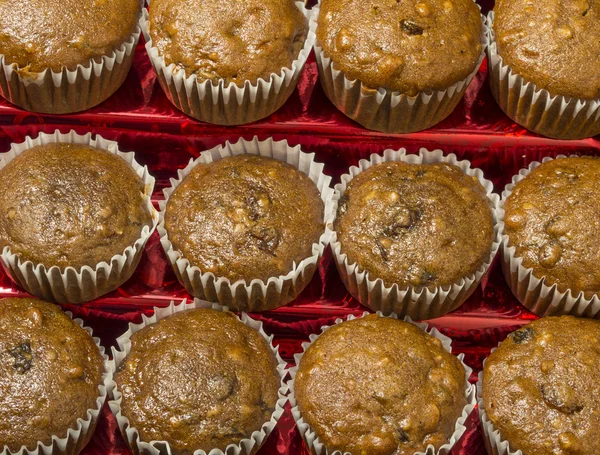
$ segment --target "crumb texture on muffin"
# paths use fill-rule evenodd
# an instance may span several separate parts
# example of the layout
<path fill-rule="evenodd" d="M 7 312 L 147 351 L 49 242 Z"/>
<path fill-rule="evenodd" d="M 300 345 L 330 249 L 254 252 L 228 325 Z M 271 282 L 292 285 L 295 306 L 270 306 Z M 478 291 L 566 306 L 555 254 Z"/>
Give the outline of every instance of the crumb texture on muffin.
<path fill-rule="evenodd" d="M 600 292 L 600 251 L 598 247 L 600 241 L 600 160 L 592 157 L 573 157 L 548 161 L 540 165 L 516 185 L 505 203 L 505 233 L 508 237 L 510 246 L 515 246 L 515 256 L 523 259 L 523 267 L 532 268 L 536 278 L 544 278 L 548 286 L 556 285 L 560 291 L 565 292 L 570 289 L 574 297 L 583 292 L 587 299 Z"/>
<path fill-rule="evenodd" d="M 424 451 L 429 443 L 438 448 L 447 442 L 454 431 L 456 422 L 467 402 L 465 393 L 466 383 L 464 368 L 458 359 L 444 349 L 440 341 L 412 324 L 376 315 L 337 324 L 326 331 L 309 347 L 301 359 L 294 386 L 296 399 L 303 418 L 312 428 L 331 453 L 335 450 L 360 455 L 412 455 L 418 451 Z"/>
<path fill-rule="evenodd" d="M 58 73 L 64 67 L 72 71 L 80 64 L 88 67 L 90 58 L 97 60 L 103 56 L 109 54 L 127 40 L 136 29 L 142 6 L 141 0 L 23 0 L 19 1 L 0 1 L 0 51 L 5 57 L 5 63 L 13 63 L 26 72 L 41 72 L 48 68 Z"/>
<path fill-rule="evenodd" d="M 291 271 L 294 263 L 298 264 L 312 254 L 312 245 L 318 242 L 324 228 L 324 206 L 317 187 L 304 173 L 281 161 L 253 155 L 238 155 L 206 164 L 198 164 L 169 197 L 165 214 L 165 227 L 174 249 L 180 251 L 185 259 L 205 273 L 210 272 L 233 281 L 259 279 L 266 281 L 269 277 L 285 275 Z"/>
<path fill-rule="evenodd" d="M 332 58 L 335 68 L 343 71 L 349 79 L 357 79 L 367 86 L 375 89 L 380 87 L 413 95 L 421 91 L 443 90 L 466 77 L 476 68 L 482 49 L 481 41 L 482 23 L 479 9 L 473 0 L 430 0 L 414 1 L 400 0 L 396 1 L 382 0 L 323 0 L 318 21 L 317 38 L 326 55 Z"/>
<path fill-rule="evenodd" d="M 0 299 L 0 447 L 8 446 L 11 451 L 16 452 L 24 445 L 33 451 L 39 441 L 50 445 L 52 436 L 65 438 L 69 428 L 75 428 L 79 418 L 86 419 L 88 409 L 96 409 L 96 401 L 99 395 L 98 386 L 102 383 L 103 359 L 92 337 L 55 305 L 34 299 Z"/>
<path fill-rule="evenodd" d="M 511 450 L 522 450 L 525 455 L 596 455 L 600 446 L 600 336 L 600 321 L 563 316 L 539 319 L 512 333 L 487 360 L 484 367 L 482 389 L 485 411 L 489 419 L 500 432 L 502 439 L 509 441 Z"/>
<path fill-rule="evenodd" d="M 68 266 L 79 268 L 85 265 L 92 267 L 103 261 L 109 262 L 114 255 L 120 254 L 139 239 L 144 226 L 149 226 L 152 220 L 143 196 L 145 190 L 143 182 L 127 162 L 120 157 L 107 151 L 79 144 L 54 143 L 31 148 L 18 156 L 0 171 L 0 249 L 7 246 L 24 260 L 50 267 L 57 266 L 62 269 Z"/>
<path fill-rule="evenodd" d="M 357 263 L 361 269 L 367 271 L 371 280 L 382 279 L 388 287 L 397 284 L 401 287 L 412 286 L 425 287 L 449 285 L 475 272 L 488 259 L 494 236 L 494 228 L 491 204 L 483 187 L 475 177 L 468 176 L 455 166 L 443 163 L 421 165 L 398 162 L 387 162 L 369 168 L 352 179 L 339 202 L 335 228 L 342 253 L 347 254 L 349 263 Z"/>
<path fill-rule="evenodd" d="M 131 351 L 120 366 L 115 378 L 122 396 L 122 413 L 138 431 L 142 441 L 149 442 L 155 440 L 168 442 L 174 454 L 190 454 L 199 449 L 209 452 L 216 448 L 224 451 L 229 444 L 237 444 L 261 428 L 275 410 L 280 382 L 276 358 L 264 337 L 238 320 L 234 314 L 213 310 L 197 309 L 176 314 L 146 327 L 131 337 Z"/>

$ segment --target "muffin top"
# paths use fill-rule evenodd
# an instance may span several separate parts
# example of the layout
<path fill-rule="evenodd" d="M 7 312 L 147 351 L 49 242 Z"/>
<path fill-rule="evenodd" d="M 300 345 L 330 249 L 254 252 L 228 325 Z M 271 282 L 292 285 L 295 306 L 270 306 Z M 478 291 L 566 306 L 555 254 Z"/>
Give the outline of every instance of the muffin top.
<path fill-rule="evenodd" d="M 331 452 L 338 450 L 358 455 L 412 455 L 418 451 L 424 451 L 429 443 L 438 448 L 447 442 L 454 431 L 456 422 L 467 402 L 465 392 L 466 386 L 465 371 L 459 360 L 444 349 L 440 341 L 412 324 L 372 314 L 366 317 L 337 324 L 326 331 L 307 349 L 300 362 L 294 388 L 297 402 L 303 418 L 315 431 L 320 440 Z"/>
<path fill-rule="evenodd" d="M 96 401 L 99 395 L 98 386 L 102 383 L 103 359 L 92 337 L 55 305 L 34 299 L 2 299 L 0 303 L 0 449 L 7 445 L 11 451 L 16 452 L 24 445 L 32 451 L 39 441 L 49 445 L 53 435 L 62 438 L 66 437 L 68 429 L 76 427 L 78 418 L 87 419 L 87 410 L 96 408 Z"/>
<path fill-rule="evenodd" d="M 15 63 L 19 68 L 29 72 L 41 72 L 50 67 L 55 72 L 60 72 L 64 66 L 72 71 L 80 64 L 88 67 L 90 58 L 98 61 L 101 56 L 107 55 L 129 39 L 136 29 L 142 6 L 141 0 L 22 0 L 18 1 L 0 1 L 0 51 L 5 57 L 5 63 Z"/>
<path fill-rule="evenodd" d="M 173 64 L 188 76 L 195 75 L 201 80 L 211 80 L 216 83 L 223 79 L 227 85 L 232 82 L 242 87 L 247 80 L 254 84 L 260 78 L 269 80 L 272 73 L 280 74 L 283 68 L 290 68 L 293 61 L 298 58 L 307 35 L 308 25 L 304 16 L 292 0 L 223 0 L 216 2 L 208 0 L 153 0 L 150 9 L 150 37 L 167 65 Z"/>
<path fill-rule="evenodd" d="M 280 382 L 276 358 L 264 337 L 238 320 L 233 313 L 202 309 L 181 312 L 146 327 L 131 336 L 131 350 L 114 377 L 122 394 L 121 412 L 138 431 L 143 441 L 168 441 L 174 454 L 190 454 L 199 449 L 208 452 L 216 448 L 224 451 L 228 444 L 237 444 L 261 428 L 275 410 Z"/>
<path fill-rule="evenodd" d="M 324 230 L 323 216 L 324 206 L 317 187 L 305 174 L 290 165 L 278 160 L 252 155 L 237 155 L 206 164 L 198 164 L 176 189 L 168 200 L 165 217 L 165 227 L 175 250 L 179 250 L 192 266 L 198 266 L 204 273 L 211 272 L 218 277 L 225 277 L 233 281 L 259 279 L 266 281 L 269 277 L 285 275 L 291 271 L 294 265 L 312 255 L 312 245 L 318 242 Z"/>
<path fill-rule="evenodd" d="M 526 177 L 516 184 L 511 194 L 505 202 L 505 232 L 508 236 L 510 245 L 516 248 L 515 256 L 523 258 L 523 267 L 532 268 L 535 277 L 544 278 L 548 286 L 556 285 L 560 291 L 565 292 L 569 289 L 575 297 L 582 291 L 588 299 L 600 292 L 600 252 L 598 248 L 600 239 L 600 159 L 589 157 L 574 157 L 547 161 L 535 169 Z"/>
<path fill-rule="evenodd" d="M 87 265 L 93 268 L 101 261 L 109 262 L 114 255 L 123 253 L 126 248 L 133 245 L 141 235 L 143 227 L 151 224 L 151 216 L 143 199 L 144 183 L 124 159 L 107 151 L 79 144 L 51 143 L 26 150 L 0 170 L 0 250 L 7 246 L 23 260 L 43 264 L 48 268 L 53 266 L 78 268 Z"/>
<path fill-rule="evenodd" d="M 317 38 L 326 55 L 332 58 L 336 68 L 344 71 L 349 79 L 357 79 L 371 88 L 383 88 L 413 95 L 423 91 L 442 90 L 465 78 L 475 69 L 482 51 L 481 39 L 482 23 L 479 9 L 473 0 L 425 0 L 419 1 L 397 0 L 323 0 L 318 21 Z"/>
<path fill-rule="evenodd" d="M 490 200 L 486 197 L 486 191 L 475 177 L 468 176 L 456 166 L 444 163 L 426 164 L 410 164 L 402 162 L 386 162 L 369 168 L 352 179 L 339 202 L 335 228 L 343 253 L 347 254 L 349 263 L 358 263 L 361 268 L 367 271 L 371 280 L 381 279 L 388 285 L 427 287 L 449 285 L 475 272 L 489 257 L 494 235 L 494 226 Z"/>
<path fill-rule="evenodd" d="M 495 17 L 493 27 L 499 54 L 515 73 L 536 84 L 538 88 L 548 90 L 551 94 L 586 99 L 600 98 L 600 39 L 600 0 L 497 0 L 494 7 Z"/>
<path fill-rule="evenodd" d="M 500 431 L 502 438 L 509 441 L 512 450 L 522 450 L 525 455 L 595 455 L 600 445 L 600 363 L 600 321 L 581 319 L 570 316 L 542 318 L 511 334 L 485 362 L 482 387 L 484 406 L 489 419 Z"/>

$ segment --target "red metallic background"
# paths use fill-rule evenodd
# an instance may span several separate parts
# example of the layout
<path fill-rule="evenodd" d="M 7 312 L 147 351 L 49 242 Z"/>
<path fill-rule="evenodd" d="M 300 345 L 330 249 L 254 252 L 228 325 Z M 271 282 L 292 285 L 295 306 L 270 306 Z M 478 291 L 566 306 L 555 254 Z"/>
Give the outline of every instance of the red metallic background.
<path fill-rule="evenodd" d="M 317 160 L 326 163 L 325 171 L 337 183 L 341 174 L 361 159 L 389 148 L 405 148 L 410 152 L 417 152 L 419 148 L 438 148 L 469 160 L 494 182 L 496 191 L 500 193 L 513 175 L 532 161 L 560 154 L 600 155 L 600 144 L 596 138 L 576 141 L 556 141 L 537 136 L 516 125 L 502 113 L 491 96 L 487 80 L 487 66 L 485 61 L 462 101 L 450 117 L 430 130 L 406 135 L 390 135 L 368 131 L 339 113 L 327 99 L 318 83 L 316 66 L 313 56 L 308 62 L 297 89 L 282 109 L 263 121 L 236 127 L 223 127 L 200 123 L 183 115 L 171 105 L 159 87 L 142 43 L 137 50 L 134 66 L 122 88 L 106 102 L 87 112 L 66 116 L 40 115 L 23 111 L 1 99 L 0 104 L 0 152 L 8 150 L 10 142 L 21 142 L 26 136 L 58 129 L 64 132 L 74 128 L 78 133 L 92 132 L 119 142 L 121 149 L 134 151 L 139 162 L 146 165 L 157 179 L 154 201 L 162 199 L 162 188 L 169 184 L 168 179 L 202 151 L 229 140 L 272 137 L 301 145 L 304 151 L 317 153 Z M 175 278 L 155 234 L 149 241 L 140 265 L 134 276 L 119 289 L 95 301 L 80 305 L 63 305 L 91 326 L 107 348 L 113 345 L 116 337 L 125 331 L 129 321 L 140 321 L 142 311 L 150 313 L 153 306 L 167 305 L 172 299 L 177 301 L 189 296 Z M 496 260 L 480 287 L 462 307 L 450 314 L 429 322 L 454 340 L 454 353 L 464 353 L 468 364 L 477 372 L 489 351 L 511 331 L 535 317 L 516 301 L 504 281 L 499 265 Z M 311 334 L 338 318 L 366 311 L 346 291 L 340 280 L 328 249 L 321 263 L 319 272 L 298 299 L 285 307 L 252 316 L 263 321 L 266 333 L 273 333 L 283 357 L 289 361 Z M 288 409 L 259 455 L 307 454 Z M 83 452 L 87 455 L 113 455 L 129 453 L 106 406 L 93 439 Z M 466 434 L 453 450 L 452 455 L 485 455 L 475 411 L 469 420 Z M 0 297 L 26 295 L 0 271 Z M 483 2 L 484 13 L 490 6 L 489 2 Z"/>

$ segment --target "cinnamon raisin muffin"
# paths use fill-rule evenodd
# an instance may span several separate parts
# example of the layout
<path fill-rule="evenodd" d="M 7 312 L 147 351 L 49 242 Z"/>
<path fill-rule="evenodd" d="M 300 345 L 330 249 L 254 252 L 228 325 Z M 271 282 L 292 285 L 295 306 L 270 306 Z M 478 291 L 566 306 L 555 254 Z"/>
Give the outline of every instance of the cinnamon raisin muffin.
<path fill-rule="evenodd" d="M 571 290 L 574 297 L 583 292 L 587 299 L 600 292 L 600 272 L 597 266 L 599 262 L 600 227 L 600 160 L 593 157 L 572 157 L 547 161 L 536 168 L 516 184 L 504 204 L 505 212 L 505 233 L 508 237 L 508 245 L 516 248 L 515 256 L 523 259 L 522 266 L 533 269 L 533 275 L 544 280 L 549 287 L 556 284 L 560 292 Z"/>
<path fill-rule="evenodd" d="M 122 395 L 121 412 L 138 432 L 142 441 L 167 441 L 173 454 L 190 454 L 200 449 L 207 453 L 214 449 L 224 450 L 230 444 L 237 444 L 243 439 L 249 437 L 271 418 L 276 406 L 280 384 L 276 358 L 264 337 L 237 319 L 233 313 L 204 309 L 196 309 L 175 314 L 147 327 L 132 335 L 130 352 L 118 368 L 115 379 Z"/>
<path fill-rule="evenodd" d="M 543 318 L 531 323 L 510 335 L 486 361 L 483 372 L 482 397 L 487 417 L 500 432 L 502 439 L 509 442 L 512 451 L 521 450 L 524 455 L 554 455 L 559 454 L 596 455 L 600 445 L 600 382 L 600 321 L 579 319 L 569 316 Z"/>
<path fill-rule="evenodd" d="M 482 23 L 479 9 L 473 0 L 432 0 L 414 1 L 400 0 L 391 2 L 386 0 L 323 0 L 318 20 L 317 38 L 325 54 L 332 59 L 334 66 L 344 72 L 349 79 L 357 79 L 367 86 L 376 89 L 380 87 L 412 95 L 425 91 L 442 90 L 465 78 L 474 71 L 482 51 L 481 37 L 482 33 Z"/>
<path fill-rule="evenodd" d="M 16 453 L 24 446 L 33 451 L 39 442 L 48 445 L 52 443 L 52 437 L 65 438 L 69 429 L 76 427 L 78 418 L 86 420 L 88 409 L 97 409 L 98 387 L 102 382 L 103 359 L 98 348 L 90 335 L 56 306 L 37 299 L 0 299 L 0 446 Z"/>
<path fill-rule="evenodd" d="M 491 205 L 484 188 L 475 177 L 468 176 L 457 167 L 446 163 L 424 164 L 410 164 L 403 162 L 385 162 L 366 169 L 351 180 L 340 200 L 334 226 L 342 253 L 347 254 L 349 264 L 357 263 L 361 270 L 366 270 L 371 280 L 382 279 L 386 285 L 430 287 L 450 285 L 478 270 L 489 256 L 494 238 L 494 223 Z"/>
<path fill-rule="evenodd" d="M 210 80 L 216 83 L 223 79 L 227 85 L 232 82 L 242 87 L 246 80 L 253 84 L 260 78 L 269 80 L 272 73 L 280 74 L 282 68 L 289 67 L 298 56 L 306 38 L 308 27 L 306 19 L 292 0 L 225 0 L 217 2 L 206 0 L 153 0 L 150 8 L 149 29 L 153 44 L 164 58 L 166 65 L 174 64 L 177 69 L 185 71 L 186 76 L 196 75 L 200 81 Z"/>
<path fill-rule="evenodd" d="M 151 225 L 152 219 L 144 199 L 145 188 L 142 180 L 125 160 L 110 152 L 85 145 L 65 143 L 51 143 L 33 147 L 17 156 L 0 171 L 0 250 L 7 246 L 23 260 L 43 265 L 48 269 L 54 265 L 62 269 L 68 266 L 79 268 L 86 266 L 94 267 L 102 261 L 109 262 L 114 255 L 121 254 L 141 237 L 143 227 Z"/>
<path fill-rule="evenodd" d="M 440 341 L 412 324 L 372 314 L 364 318 L 343 322 L 330 328 L 318 337 L 301 358 L 294 386 L 296 400 L 302 417 L 312 428 L 331 454 L 335 449 L 344 453 L 378 455 L 412 455 L 431 444 L 437 449 L 448 441 L 455 429 L 455 425 L 467 403 L 465 370 L 459 360 L 444 349 Z"/>
<path fill-rule="evenodd" d="M 165 212 L 165 228 L 173 247 L 177 251 L 194 266 L 199 267 L 203 273 L 211 272 L 218 277 L 225 277 L 232 281 L 258 279 L 266 281 L 271 277 L 285 275 L 293 269 L 293 265 L 312 255 L 312 245 L 318 242 L 324 230 L 324 206 L 317 187 L 304 173 L 281 161 L 254 155 L 244 154 L 218 160 L 208 164 L 198 164 L 169 197 Z"/>

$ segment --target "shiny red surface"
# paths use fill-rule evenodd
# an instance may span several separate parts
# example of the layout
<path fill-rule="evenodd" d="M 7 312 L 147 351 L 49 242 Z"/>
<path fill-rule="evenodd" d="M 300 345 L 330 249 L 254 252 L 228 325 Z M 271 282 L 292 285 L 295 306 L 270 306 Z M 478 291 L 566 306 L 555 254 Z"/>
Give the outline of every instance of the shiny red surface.
<path fill-rule="evenodd" d="M 314 152 L 336 184 L 341 174 L 361 159 L 389 148 L 404 148 L 416 153 L 420 147 L 441 148 L 448 153 L 452 152 L 483 170 L 499 193 L 515 173 L 532 161 L 560 154 L 600 154 L 600 143 L 596 138 L 569 142 L 546 139 L 528 132 L 512 122 L 497 107 L 488 88 L 485 63 L 452 116 L 431 130 L 407 135 L 389 135 L 367 131 L 338 112 L 326 98 L 317 81 L 316 64 L 311 56 L 297 89 L 283 108 L 264 121 L 237 127 L 221 127 L 199 123 L 185 116 L 172 107 L 157 83 L 142 44 L 137 51 L 134 67 L 124 85 L 112 98 L 88 112 L 67 116 L 38 115 L 20 110 L 0 99 L 0 151 L 8 150 L 10 142 L 21 142 L 25 136 L 59 129 L 63 132 L 73 128 L 80 133 L 90 131 L 119 142 L 121 149 L 135 151 L 137 160 L 148 167 L 157 180 L 156 201 L 163 197 L 161 190 L 189 160 L 207 148 L 243 137 L 287 139 L 291 145 L 301 144 L 305 151 Z M 78 306 L 64 305 L 94 329 L 106 347 L 112 346 L 116 337 L 125 331 L 129 321 L 139 321 L 142 312 L 151 312 L 152 307 L 189 297 L 172 272 L 155 234 L 149 242 L 139 268 L 133 277 L 118 290 L 95 301 Z M 450 314 L 430 322 L 454 340 L 454 353 L 464 353 L 466 361 L 477 372 L 489 350 L 515 328 L 536 317 L 517 303 L 505 283 L 497 260 L 479 289 L 462 307 Z M 339 317 L 362 313 L 365 309 L 347 293 L 338 276 L 328 250 L 316 276 L 300 297 L 289 305 L 266 313 L 252 315 L 264 322 L 266 333 L 273 333 L 284 358 L 290 361 L 310 334 Z M 259 455 L 307 454 L 288 409 Z M 94 437 L 83 453 L 97 455 L 129 453 L 109 412 L 106 408 Z M 477 423 L 477 414 L 472 413 L 466 434 L 453 450 L 452 455 L 484 455 L 485 451 Z M 25 295 L 0 271 L 0 297 Z"/>

